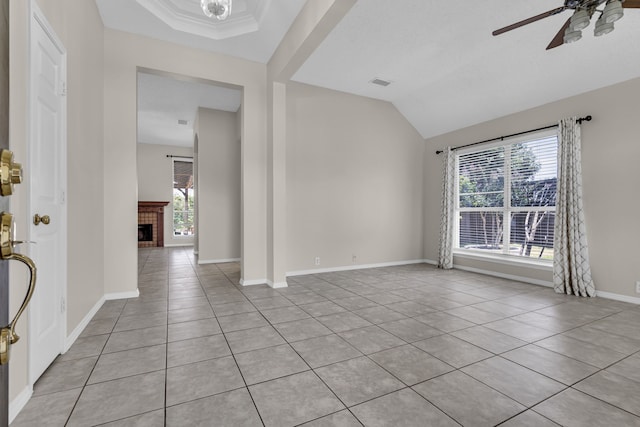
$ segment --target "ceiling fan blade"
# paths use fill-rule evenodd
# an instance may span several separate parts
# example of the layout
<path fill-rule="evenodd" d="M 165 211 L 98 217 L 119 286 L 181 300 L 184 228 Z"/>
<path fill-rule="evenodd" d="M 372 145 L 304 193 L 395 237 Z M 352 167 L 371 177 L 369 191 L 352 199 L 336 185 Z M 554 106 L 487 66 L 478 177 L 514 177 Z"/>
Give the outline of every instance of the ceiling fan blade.
<path fill-rule="evenodd" d="M 570 23 L 571 18 L 570 17 L 555 36 L 545 50 L 549 50 L 564 44 L 564 34 Z"/>
<path fill-rule="evenodd" d="M 495 36 L 499 35 L 512 30 L 526 25 L 548 17 L 562 12 L 567 9 L 566 5 L 561 7 L 557 8 L 541 14 L 532 17 L 518 22 L 494 31 L 491 33 Z M 629 1 L 634 1 L 630 0 L 626 0 Z"/>
<path fill-rule="evenodd" d="M 623 8 L 640 8 L 640 0 L 625 0 L 622 4 Z"/>

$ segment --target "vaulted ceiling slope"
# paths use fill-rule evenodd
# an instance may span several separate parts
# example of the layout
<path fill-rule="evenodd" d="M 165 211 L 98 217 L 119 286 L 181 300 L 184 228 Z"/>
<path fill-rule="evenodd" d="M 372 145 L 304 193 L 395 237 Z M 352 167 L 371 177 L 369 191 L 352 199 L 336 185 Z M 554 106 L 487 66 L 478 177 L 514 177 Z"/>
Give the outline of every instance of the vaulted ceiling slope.
<path fill-rule="evenodd" d="M 616 31 L 601 37 L 593 37 L 593 23 L 585 29 L 581 40 L 548 51 L 544 49 L 570 15 L 566 12 L 496 37 L 490 35 L 493 30 L 562 5 L 562 0 L 502 0 L 451 2 L 431 0 L 359 0 L 293 77 L 295 81 L 392 102 L 423 137 L 427 138 L 630 79 L 640 76 L 640 9 L 627 9 L 623 18 L 615 23 Z M 267 62 L 304 2 L 300 0 L 265 0 L 264 18 L 275 16 L 270 32 L 272 45 L 265 46 L 256 33 L 216 40 L 209 40 L 173 29 L 142 6 L 147 0 L 97 0 L 106 26 L 185 44 L 245 58 Z M 200 3 L 195 0 L 153 0 L 162 3 L 194 8 Z M 387 87 L 373 85 L 369 82 L 376 77 L 393 82 Z M 234 9 L 244 1 L 249 9 L 253 0 L 234 0 Z"/>

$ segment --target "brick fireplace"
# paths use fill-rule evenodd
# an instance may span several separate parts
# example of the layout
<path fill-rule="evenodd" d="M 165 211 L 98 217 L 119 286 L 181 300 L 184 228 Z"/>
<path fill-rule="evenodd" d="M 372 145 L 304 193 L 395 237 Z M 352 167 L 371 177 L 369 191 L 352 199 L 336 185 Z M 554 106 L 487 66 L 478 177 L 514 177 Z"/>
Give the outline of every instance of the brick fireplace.
<path fill-rule="evenodd" d="M 156 201 L 138 201 L 138 248 L 153 247 L 164 247 L 164 207 L 170 202 Z"/>

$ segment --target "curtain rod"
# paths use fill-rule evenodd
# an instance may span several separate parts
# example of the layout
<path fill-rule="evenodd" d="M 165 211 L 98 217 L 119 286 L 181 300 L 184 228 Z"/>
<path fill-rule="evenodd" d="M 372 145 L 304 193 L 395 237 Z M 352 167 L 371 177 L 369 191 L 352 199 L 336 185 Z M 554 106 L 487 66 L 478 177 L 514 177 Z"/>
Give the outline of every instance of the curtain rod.
<path fill-rule="evenodd" d="M 553 128 L 559 126 L 556 124 L 543 127 L 525 131 L 512 134 L 504 136 L 493 138 L 481 141 L 452 148 L 453 151 L 459 149 L 477 145 L 498 140 L 503 140 L 511 137 L 518 136 L 539 131 Z M 580 125 L 583 121 L 592 121 L 592 115 L 587 115 L 587 116 L 577 119 L 577 121 Z M 444 150 L 437 150 L 435 154 L 440 154 L 444 152 Z"/>
<path fill-rule="evenodd" d="M 172 155 L 166 155 L 167 158 L 178 158 L 193 159 L 193 157 L 192 156 L 188 156 Z"/>

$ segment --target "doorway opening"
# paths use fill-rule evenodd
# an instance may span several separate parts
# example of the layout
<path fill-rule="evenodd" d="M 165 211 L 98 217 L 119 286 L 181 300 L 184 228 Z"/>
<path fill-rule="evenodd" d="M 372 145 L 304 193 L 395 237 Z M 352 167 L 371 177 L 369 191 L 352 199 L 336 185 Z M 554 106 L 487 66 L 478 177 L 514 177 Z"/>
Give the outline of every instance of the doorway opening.
<path fill-rule="evenodd" d="M 169 201 L 164 213 L 164 246 L 193 246 L 194 263 L 203 264 L 241 261 L 241 115 L 242 89 L 214 82 L 147 69 L 139 69 L 137 76 L 138 103 L 137 112 L 137 175 L 138 201 Z"/>

